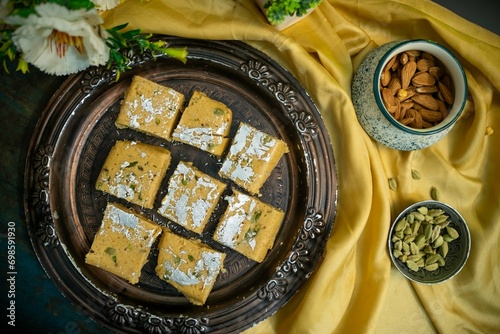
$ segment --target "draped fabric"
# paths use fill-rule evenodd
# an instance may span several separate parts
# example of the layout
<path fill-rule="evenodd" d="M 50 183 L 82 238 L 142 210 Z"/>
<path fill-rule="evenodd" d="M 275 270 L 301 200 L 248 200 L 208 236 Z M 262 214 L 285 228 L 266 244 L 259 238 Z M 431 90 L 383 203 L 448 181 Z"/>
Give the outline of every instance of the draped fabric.
<path fill-rule="evenodd" d="M 130 28 L 140 28 L 147 32 L 194 38 L 222 40 L 241 40 L 262 51 L 280 63 L 300 81 L 316 103 L 326 123 L 333 145 L 339 182 L 337 214 L 333 231 L 326 248 L 324 261 L 299 292 L 277 313 L 247 331 L 254 333 L 494 333 L 500 328 L 500 153 L 500 37 L 456 15 L 431 1 L 421 0 L 324 0 L 314 12 L 293 26 L 280 31 L 269 25 L 254 1 L 209 0 L 201 1 L 190 0 L 176 1 L 161 0 L 139 1 L 128 0 L 114 9 L 102 14 L 108 27 L 128 22 Z M 356 69 L 367 54 L 379 45 L 396 40 L 420 38 L 434 40 L 451 50 L 464 66 L 468 80 L 469 96 L 465 111 L 449 134 L 435 145 L 418 151 L 404 152 L 388 148 L 372 140 L 358 123 L 350 96 L 351 82 Z M 461 272 L 449 281 L 431 286 L 414 283 L 402 276 L 391 264 L 387 248 L 387 237 L 392 219 L 404 208 L 414 202 L 429 199 L 431 186 L 440 191 L 442 201 L 456 208 L 469 224 L 472 245 L 469 260 Z M 395 178 L 399 184 L 395 191 L 388 187 L 388 178 Z M 411 176 L 411 169 L 417 169 L 423 177 L 415 181 Z"/>

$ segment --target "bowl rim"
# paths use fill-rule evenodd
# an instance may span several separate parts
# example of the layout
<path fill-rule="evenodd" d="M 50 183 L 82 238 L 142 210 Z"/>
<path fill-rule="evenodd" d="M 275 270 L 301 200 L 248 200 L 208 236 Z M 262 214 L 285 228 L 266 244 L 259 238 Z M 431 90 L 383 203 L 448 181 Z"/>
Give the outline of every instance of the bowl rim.
<path fill-rule="evenodd" d="M 403 40 L 390 47 L 384 54 L 378 63 L 374 73 L 373 84 L 373 89 L 376 103 L 383 116 L 393 125 L 400 130 L 415 135 L 430 135 L 439 133 L 453 126 L 463 112 L 466 103 L 468 92 L 468 83 L 466 75 L 462 65 L 455 55 L 448 49 L 442 45 L 431 40 L 423 39 L 413 39 L 411 40 Z M 405 47 L 410 44 L 426 44 L 432 48 L 439 49 L 446 55 L 450 57 L 450 62 L 455 64 L 460 74 L 460 79 L 463 80 L 463 84 L 464 88 L 462 101 L 460 105 L 455 106 L 456 100 L 455 101 L 453 107 L 457 109 L 455 116 L 443 121 L 437 125 L 426 129 L 416 129 L 402 124 L 392 117 L 385 107 L 382 101 L 379 84 L 380 80 L 380 76 L 386 63 L 395 55 L 410 49 Z M 458 78 L 452 77 L 455 87 L 455 83 Z M 398 52 L 399 49 L 405 49 Z M 432 54 L 432 51 L 426 51 L 428 52 Z M 450 71 L 447 66 L 448 73 Z M 441 58 L 438 59 L 443 62 Z"/>
<path fill-rule="evenodd" d="M 443 202 L 434 200 L 425 200 L 416 202 L 404 208 L 396 217 L 392 222 L 389 230 L 387 243 L 389 255 L 392 263 L 401 274 L 408 279 L 416 283 L 430 285 L 442 283 L 449 280 L 458 274 L 463 268 L 467 262 L 470 255 L 471 241 L 470 231 L 467 222 L 457 210 L 451 206 Z M 394 228 L 397 222 L 405 216 L 411 211 L 415 210 L 419 207 L 428 205 L 439 206 L 447 209 L 457 215 L 461 223 L 463 223 L 466 233 L 467 247 L 463 261 L 443 279 L 435 281 L 430 281 L 428 282 L 419 280 L 403 271 L 402 271 L 397 263 L 392 251 L 392 237 Z"/>

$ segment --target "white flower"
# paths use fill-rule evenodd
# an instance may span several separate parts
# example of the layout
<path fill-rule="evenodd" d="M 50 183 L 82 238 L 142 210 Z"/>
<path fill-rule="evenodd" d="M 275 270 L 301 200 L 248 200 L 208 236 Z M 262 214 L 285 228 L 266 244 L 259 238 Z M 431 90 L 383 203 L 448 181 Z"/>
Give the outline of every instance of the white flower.
<path fill-rule="evenodd" d="M 31 14 L 27 18 L 17 17 L 9 17 L 5 20 L 10 24 L 17 24 L 22 25 L 14 31 L 12 39 L 19 51 L 23 53 L 23 57 L 26 62 L 30 63 L 49 74 L 64 75 L 78 72 L 90 66 L 105 65 L 109 58 L 109 49 L 105 42 L 108 34 L 101 26 L 103 22 L 96 9 L 88 10 L 83 9 L 75 10 L 70 10 L 65 7 L 52 3 L 45 3 L 35 6 L 36 14 Z"/>
<path fill-rule="evenodd" d="M 91 0 L 91 2 L 93 2 L 97 9 L 102 10 L 107 10 L 111 9 L 115 7 L 123 1 L 124 0 Z"/>

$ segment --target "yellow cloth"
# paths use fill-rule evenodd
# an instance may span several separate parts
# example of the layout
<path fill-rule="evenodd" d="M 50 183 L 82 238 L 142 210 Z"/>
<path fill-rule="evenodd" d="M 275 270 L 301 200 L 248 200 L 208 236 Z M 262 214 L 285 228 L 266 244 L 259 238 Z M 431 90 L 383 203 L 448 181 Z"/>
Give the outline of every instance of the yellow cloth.
<path fill-rule="evenodd" d="M 271 56 L 294 74 L 314 99 L 324 118 L 334 147 L 339 183 L 338 211 L 333 232 L 326 249 L 324 262 L 301 290 L 276 314 L 246 332 L 254 333 L 493 333 L 500 329 L 500 161 L 500 37 L 473 24 L 430 1 L 420 0 L 381 1 L 326 0 L 308 17 L 281 32 L 269 25 L 253 1 L 211 0 L 149 1 L 127 0 L 124 4 L 103 15 L 109 27 L 129 21 L 129 28 L 141 28 L 146 32 L 209 39 L 241 39 Z M 447 137 L 432 147 L 413 152 L 402 152 L 387 148 L 372 140 L 359 125 L 350 98 L 351 81 L 356 68 L 370 50 L 389 41 L 416 38 L 431 39 L 449 47 L 465 66 L 469 85 L 470 99 L 466 111 Z M 463 270 L 450 281 L 432 286 L 411 283 L 392 267 L 386 245 L 389 226 L 396 214 L 412 202 L 428 199 L 431 185 L 440 190 L 442 200 L 459 210 L 469 224 L 472 240 L 470 258 Z M 398 179 L 397 191 L 389 190 L 387 180 L 392 177 Z M 411 179 L 411 168 L 422 173 L 422 180 Z M 486 128 L 490 126 L 494 133 L 487 135 Z"/>

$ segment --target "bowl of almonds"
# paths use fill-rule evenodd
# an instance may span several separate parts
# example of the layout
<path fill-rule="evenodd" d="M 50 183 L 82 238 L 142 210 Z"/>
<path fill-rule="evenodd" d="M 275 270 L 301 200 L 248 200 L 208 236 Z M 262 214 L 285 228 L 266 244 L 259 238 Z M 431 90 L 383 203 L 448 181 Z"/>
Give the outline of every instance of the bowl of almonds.
<path fill-rule="evenodd" d="M 418 283 L 433 284 L 440 283 L 450 279 L 460 272 L 468 258 L 470 250 L 470 235 L 468 227 L 462 216 L 452 207 L 442 202 L 431 200 L 416 203 L 403 210 L 395 219 L 390 229 L 388 241 L 389 254 L 395 267 L 407 278 Z"/>
<path fill-rule="evenodd" d="M 408 151 L 421 149 L 433 145 L 448 133 L 459 118 L 465 106 L 467 95 L 467 79 L 462 66 L 454 54 L 440 44 L 427 40 L 408 40 L 388 43 L 377 48 L 368 54 L 359 67 L 354 76 L 352 86 L 352 98 L 359 123 L 372 138 L 391 148 Z"/>

